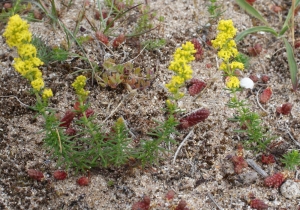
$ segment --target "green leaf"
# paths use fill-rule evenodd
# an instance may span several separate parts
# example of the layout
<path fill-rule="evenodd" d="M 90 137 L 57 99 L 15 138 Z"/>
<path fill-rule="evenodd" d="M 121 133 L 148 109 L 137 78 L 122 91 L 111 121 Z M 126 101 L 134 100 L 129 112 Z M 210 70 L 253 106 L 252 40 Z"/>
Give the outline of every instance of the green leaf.
<path fill-rule="evenodd" d="M 254 17 L 258 19 L 264 23 L 264 24 L 268 25 L 268 22 L 263 18 L 259 12 L 248 3 L 244 0 L 235 0 L 238 5 L 248 13 Z"/>
<path fill-rule="evenodd" d="M 241 40 L 246 36 L 249 34 L 259 32 L 261 31 L 266 32 L 272 33 L 273 35 L 278 36 L 277 32 L 273 29 L 269 27 L 263 26 L 258 26 L 256 27 L 250 28 L 246 30 L 245 30 L 237 35 L 235 39 L 236 43 L 237 42 Z"/>
<path fill-rule="evenodd" d="M 290 7 L 289 12 L 282 28 L 280 32 L 279 33 L 280 36 L 284 34 L 289 27 L 289 23 L 292 16 L 292 7 L 291 9 Z M 296 8 L 297 6 L 300 2 L 300 0 L 296 0 L 295 5 Z"/>
<path fill-rule="evenodd" d="M 287 55 L 289 67 L 293 89 L 295 91 L 296 91 L 298 84 L 297 73 L 298 71 L 296 62 L 294 56 L 293 48 L 292 47 L 289 43 L 284 37 L 283 39 L 285 44 Z"/>

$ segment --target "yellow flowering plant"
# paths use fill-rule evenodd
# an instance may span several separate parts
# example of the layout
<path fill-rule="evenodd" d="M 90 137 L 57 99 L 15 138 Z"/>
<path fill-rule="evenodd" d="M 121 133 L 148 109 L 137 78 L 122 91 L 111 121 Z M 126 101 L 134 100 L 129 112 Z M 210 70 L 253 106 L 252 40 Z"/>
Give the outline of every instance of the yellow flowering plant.
<path fill-rule="evenodd" d="M 35 47 L 30 43 L 32 38 L 32 34 L 29 30 L 29 25 L 26 21 L 22 20 L 20 16 L 17 14 L 11 17 L 10 16 L 7 26 L 3 35 L 6 39 L 6 43 L 11 47 L 16 47 L 19 57 L 15 58 L 13 66 L 17 72 L 30 81 L 34 92 L 36 93 L 38 101 L 41 98 L 38 94 L 44 87 L 44 82 L 42 76 L 42 72 L 37 67 L 44 64 L 40 59 L 36 57 L 37 51 Z M 50 97 L 41 97 L 44 99 L 48 98 Z"/>
<path fill-rule="evenodd" d="M 216 49 L 218 50 L 218 56 L 221 60 L 222 58 L 222 63 L 220 65 L 219 69 L 223 71 L 228 78 L 226 84 L 227 88 L 231 89 L 238 88 L 239 86 L 239 81 L 235 74 L 236 69 L 243 70 L 244 70 L 244 64 L 241 62 L 235 60 L 235 59 L 239 54 L 238 50 L 237 49 L 236 44 L 233 38 L 235 37 L 237 30 L 234 26 L 232 20 L 220 20 L 217 28 L 218 30 L 219 31 L 215 40 L 212 40 L 212 46 Z"/>
<path fill-rule="evenodd" d="M 174 60 L 170 63 L 169 70 L 173 71 L 176 75 L 172 77 L 171 81 L 167 84 L 166 83 L 166 87 L 174 96 L 174 98 L 178 99 L 184 96 L 184 93 L 180 92 L 179 90 L 182 86 L 187 80 L 192 78 L 192 74 L 193 72 L 191 67 L 189 63 L 194 60 L 195 60 L 194 53 L 197 51 L 194 49 L 194 45 L 190 42 L 186 42 L 184 45 L 183 43 L 181 48 L 177 48 L 173 56 Z"/>
<path fill-rule="evenodd" d="M 237 49 L 236 44 L 233 38 L 235 37 L 237 31 L 233 24 L 232 20 L 220 20 L 217 28 L 218 32 L 216 39 L 212 41 L 212 46 L 218 50 L 218 57 L 223 60 L 219 67 L 220 70 L 223 71 L 226 77 L 225 81 L 226 87 L 233 93 L 233 97 L 230 100 L 227 106 L 231 108 L 236 108 L 238 113 L 236 117 L 229 120 L 239 122 L 240 127 L 246 127 L 246 129 L 240 129 L 235 131 L 240 133 L 242 132 L 247 135 L 247 141 L 243 142 L 245 148 L 254 150 L 261 151 L 265 150 L 272 139 L 272 137 L 267 133 L 265 128 L 261 125 L 261 121 L 258 114 L 251 111 L 247 106 L 248 106 L 245 100 L 239 100 L 236 95 L 236 91 L 240 89 L 240 82 L 235 72 L 237 69 L 244 70 L 244 63 L 240 62 L 240 60 L 244 60 L 243 58 L 239 57 L 239 53 Z"/>

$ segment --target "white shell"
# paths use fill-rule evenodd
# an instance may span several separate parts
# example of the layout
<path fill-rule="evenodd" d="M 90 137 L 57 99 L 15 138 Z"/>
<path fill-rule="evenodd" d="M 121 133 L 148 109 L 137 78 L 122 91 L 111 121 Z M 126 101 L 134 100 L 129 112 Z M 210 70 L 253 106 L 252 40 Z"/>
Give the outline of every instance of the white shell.
<path fill-rule="evenodd" d="M 250 78 L 246 77 L 240 80 L 240 86 L 247 89 L 250 88 L 248 89 L 253 89 L 254 85 L 254 83 Z"/>

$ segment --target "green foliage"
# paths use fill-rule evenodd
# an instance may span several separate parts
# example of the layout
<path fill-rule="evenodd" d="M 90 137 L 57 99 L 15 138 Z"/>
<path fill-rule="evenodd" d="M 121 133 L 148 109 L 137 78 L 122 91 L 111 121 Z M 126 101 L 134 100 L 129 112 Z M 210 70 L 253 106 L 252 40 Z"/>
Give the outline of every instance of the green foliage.
<path fill-rule="evenodd" d="M 33 37 L 31 43 L 36 47 L 37 51 L 37 57 L 41 59 L 46 65 L 50 62 L 59 61 L 64 61 L 68 58 L 69 54 L 68 52 L 62 49 L 57 47 L 53 49 L 45 44 L 41 39 L 37 37 Z"/>
<path fill-rule="evenodd" d="M 115 61 L 112 59 L 108 59 L 104 61 L 103 66 L 105 71 L 100 74 L 96 73 L 95 77 L 99 85 L 103 86 L 104 87 L 108 86 L 112 88 L 116 88 L 118 85 L 123 84 L 127 87 L 129 86 L 132 89 L 142 89 L 147 88 L 150 84 L 150 80 L 152 77 L 152 73 L 150 69 L 146 70 L 146 74 L 143 74 L 140 68 L 134 68 L 132 63 L 119 64 L 115 64 Z"/>
<path fill-rule="evenodd" d="M 102 162 L 103 162 L 103 166 L 106 167 L 110 165 L 117 166 L 117 167 L 123 165 L 128 162 L 128 160 L 132 155 L 133 157 L 133 148 L 129 147 L 132 140 L 129 137 L 129 130 L 127 129 L 125 124 L 122 118 L 119 118 L 115 124 L 112 128 L 110 133 L 108 134 L 106 142 L 104 149 L 103 147 L 104 154 Z"/>
<path fill-rule="evenodd" d="M 148 40 L 142 43 L 143 47 L 146 47 L 147 50 L 152 50 L 159 49 L 165 46 L 166 42 L 166 40 L 164 39 L 156 39 L 152 40 Z"/>
<path fill-rule="evenodd" d="M 238 122 L 241 129 L 233 130 L 236 132 L 245 134 L 246 136 L 245 141 L 244 139 L 243 144 L 246 149 L 250 149 L 255 151 L 257 152 L 261 151 L 265 151 L 270 143 L 275 137 L 270 136 L 270 135 L 262 125 L 262 122 L 259 115 L 256 113 L 251 111 L 247 106 L 249 106 L 244 102 L 246 101 L 240 101 L 234 96 L 228 105 L 228 107 L 237 109 L 238 115 L 233 118 L 230 119 L 231 121 Z"/>
<path fill-rule="evenodd" d="M 176 141 L 169 136 L 173 133 L 174 134 L 178 133 L 175 128 L 179 124 L 177 120 L 175 118 L 173 114 L 175 113 L 171 112 L 167 120 L 163 122 L 158 122 L 157 120 L 158 126 L 153 129 L 151 133 L 148 134 L 153 137 L 152 139 L 144 140 L 141 141 L 141 149 L 138 156 L 137 157 L 141 162 L 143 166 L 147 164 L 158 164 L 158 161 L 162 158 L 161 153 L 165 153 L 167 151 L 163 146 L 162 148 L 161 144 L 165 143 L 166 145 L 170 143 L 176 144 Z"/>
<path fill-rule="evenodd" d="M 300 155 L 298 150 L 293 150 L 287 153 L 288 154 L 283 155 L 283 159 L 282 157 L 281 162 L 285 164 L 285 167 L 289 170 L 294 171 L 292 170 L 296 170 L 296 168 L 299 164 L 300 166 Z"/>
<path fill-rule="evenodd" d="M 263 18 L 263 17 L 257 10 L 244 0 L 235 0 L 238 5 L 247 12 L 254 17 L 258 19 L 262 22 L 267 26 L 259 26 L 248 29 L 247 29 L 236 36 L 235 41 L 237 42 L 241 40 L 246 36 L 249 34 L 254 33 L 261 31 L 268 32 L 279 38 L 283 38 L 282 39 L 285 44 L 285 48 L 286 46 L 288 60 L 289 68 L 291 76 L 291 80 L 294 91 L 296 91 L 296 90 L 298 86 L 298 79 L 297 75 L 298 71 L 297 66 L 292 48 L 285 38 L 283 36 L 287 30 L 291 27 L 290 21 L 292 17 L 293 13 L 292 8 L 289 9 L 289 12 L 283 25 L 281 30 L 278 32 L 274 29 L 268 26 L 268 22 Z M 295 6 L 297 6 L 300 2 L 300 0 L 296 0 Z"/>
<path fill-rule="evenodd" d="M 217 0 L 210 0 L 210 4 L 208 5 L 208 9 L 207 9 L 209 13 L 211 16 L 211 18 L 219 18 L 222 14 L 223 13 L 225 12 L 223 11 L 221 11 L 221 7 L 223 6 L 219 6 L 216 4 Z"/>
<path fill-rule="evenodd" d="M 152 20 L 155 16 L 156 14 L 152 12 L 151 12 L 149 7 L 147 7 L 142 13 L 142 14 L 139 18 L 137 22 L 137 24 L 134 30 L 134 34 L 140 34 L 153 28 Z"/>
<path fill-rule="evenodd" d="M 72 110 L 67 111 L 62 119 L 58 119 L 54 110 L 47 108 L 47 101 L 41 100 L 37 97 L 37 102 L 33 109 L 43 116 L 45 121 L 43 132 L 45 133 L 44 144 L 46 149 L 56 161 L 58 166 L 69 168 L 71 167 L 76 169 L 76 172 L 88 170 L 94 167 L 118 167 L 126 164 L 133 160 L 144 165 L 148 165 L 157 164 L 159 160 L 163 158 L 163 155 L 167 150 L 162 146 L 171 143 L 177 144 L 175 140 L 170 137 L 172 133 L 177 134 L 176 127 L 179 123 L 175 118 L 175 114 L 177 109 L 176 105 L 169 102 L 167 108 L 169 115 L 166 121 L 162 122 L 157 122 L 158 124 L 148 135 L 153 138 L 141 141 L 140 145 L 134 146 L 133 141 L 130 137 L 128 128 L 123 118 L 119 118 L 111 128 L 108 133 L 103 132 L 102 126 L 95 123 L 95 115 L 93 115 L 93 111 L 89 108 L 89 104 L 84 104 L 87 98 L 77 93 L 77 100 Z M 73 130 L 71 133 L 66 131 Z"/>
<path fill-rule="evenodd" d="M 234 61 L 240 62 L 244 64 L 244 68 L 247 69 L 248 69 L 250 64 L 249 63 L 250 58 L 246 55 L 242 53 L 239 52 L 238 54 L 234 59 Z"/>
<path fill-rule="evenodd" d="M 69 53 L 69 52 L 61 48 L 57 47 L 56 47 L 52 49 L 51 56 L 51 60 L 58 61 L 63 61 L 67 60 Z"/>

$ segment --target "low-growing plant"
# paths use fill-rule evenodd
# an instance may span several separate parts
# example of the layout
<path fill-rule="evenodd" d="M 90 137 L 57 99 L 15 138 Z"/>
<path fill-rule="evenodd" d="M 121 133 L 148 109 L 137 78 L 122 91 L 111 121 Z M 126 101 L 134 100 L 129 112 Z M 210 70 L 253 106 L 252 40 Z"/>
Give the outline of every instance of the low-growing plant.
<path fill-rule="evenodd" d="M 43 63 L 47 65 L 49 62 L 60 61 L 66 61 L 69 55 L 68 51 L 65 50 L 59 47 L 56 47 L 52 48 L 46 45 L 41 39 L 37 37 L 33 37 L 31 43 L 36 47 L 37 51 L 37 57 L 41 59 L 43 62 Z"/>
<path fill-rule="evenodd" d="M 223 11 L 221 10 L 222 6 L 218 5 L 217 4 L 217 0 L 210 0 L 210 4 L 208 5 L 208 9 L 207 9 L 209 13 L 212 16 L 209 18 L 218 18 L 226 11 Z"/>
<path fill-rule="evenodd" d="M 162 48 L 166 45 L 166 40 L 162 38 L 162 39 L 147 40 L 143 42 L 142 41 L 142 46 L 146 48 L 148 50 L 154 50 Z"/>
<path fill-rule="evenodd" d="M 8 45 L 17 49 L 19 57 L 15 58 L 14 68 L 24 77 L 30 81 L 32 86 L 32 92 L 36 97 L 36 104 L 31 109 L 37 111 L 37 116 L 42 116 L 44 120 L 44 127 L 42 131 L 45 136 L 43 140 L 45 148 L 57 162 L 57 166 L 62 166 L 66 168 L 72 167 L 79 171 L 84 171 L 96 166 L 109 167 L 115 166 L 118 167 L 126 164 L 132 159 L 136 160 L 144 166 L 151 164 L 157 164 L 167 150 L 162 146 L 171 143 L 176 145 L 176 141 L 170 136 L 177 133 L 176 128 L 182 121 L 179 122 L 176 117 L 179 110 L 176 105 L 176 98 L 173 94 L 172 98 L 175 102 L 167 101 L 166 104 L 168 116 L 166 120 L 162 122 L 156 121 L 158 125 L 147 134 L 149 138 L 141 139 L 139 145 L 135 146 L 133 141 L 129 135 L 129 131 L 123 119 L 119 118 L 112 127 L 110 133 L 105 133 L 100 125 L 95 122 L 96 117 L 87 100 L 89 95 L 89 91 L 85 89 L 87 78 L 82 75 L 78 76 L 72 84 L 76 94 L 76 100 L 72 109 L 66 110 L 64 116 L 60 118 L 57 113 L 57 110 L 48 107 L 49 100 L 53 95 L 52 90 L 45 87 L 41 71 L 37 68 L 44 63 L 37 56 L 37 50 L 35 46 L 31 44 L 32 36 L 27 22 L 21 19 L 19 15 L 14 15 L 10 19 L 3 35 L 6 39 Z M 113 60 L 107 60 L 103 64 L 109 75 L 106 79 L 102 79 L 105 85 L 116 86 L 122 82 L 130 86 L 130 88 L 145 87 L 142 81 L 147 81 L 141 75 L 139 68 L 133 68 L 133 65 L 129 63 L 121 64 L 115 64 Z M 192 44 L 189 42 L 178 49 L 174 55 L 174 62 L 171 63 L 170 69 L 176 73 L 175 86 L 173 82 L 166 86 L 172 90 L 171 93 L 176 95 L 179 89 L 187 79 L 191 78 L 192 70 L 188 63 L 195 59 L 192 55 L 195 51 Z M 206 119 L 210 113 L 204 109 L 204 116 L 201 109 L 198 113 L 183 118 L 188 127 Z M 54 52 L 57 55 L 56 60 L 66 58 L 66 52 L 58 50 Z M 83 178 L 76 182 L 80 185 L 87 185 L 89 182 L 89 178 Z M 42 175 L 32 171 L 32 176 L 36 179 L 41 179 Z M 151 75 L 149 72 L 146 76 L 149 80 Z M 49 50 L 46 46 L 42 46 L 46 51 Z M 40 48 L 42 43 L 36 44 Z"/>
<path fill-rule="evenodd" d="M 128 62 L 123 64 L 115 64 L 115 61 L 112 59 L 108 59 L 104 61 L 103 65 L 102 65 L 105 71 L 101 73 L 96 73 L 95 77 L 99 85 L 103 86 L 104 87 L 108 86 L 112 88 L 116 88 L 118 85 L 123 84 L 126 88 L 130 90 L 133 89 L 144 89 L 150 86 L 150 80 L 152 79 L 153 73 L 150 69 L 147 69 L 145 74 L 143 74 L 142 70 L 139 68 L 134 68 L 132 63 Z"/>
<path fill-rule="evenodd" d="M 261 151 L 266 150 L 268 145 L 274 137 L 272 137 L 267 133 L 265 128 L 261 125 L 262 123 L 260 116 L 256 113 L 251 111 L 247 104 L 245 100 L 239 100 L 236 95 L 236 92 L 241 90 L 240 83 L 236 70 L 244 70 L 245 66 L 244 64 L 249 60 L 237 51 L 235 40 L 233 39 L 236 34 L 236 30 L 233 24 L 232 20 L 220 20 L 218 26 L 219 33 L 217 35 L 216 39 L 212 41 L 212 46 L 218 50 L 218 57 L 222 59 L 222 63 L 220 65 L 220 70 L 224 72 L 224 75 L 228 77 L 225 79 L 226 85 L 228 89 L 233 96 L 230 100 L 227 106 L 231 108 L 235 108 L 237 111 L 237 115 L 229 120 L 239 122 L 240 129 L 235 130 L 235 132 L 242 133 L 246 135 L 246 136 L 243 142 L 245 149 L 251 149 L 257 151 Z"/>
<path fill-rule="evenodd" d="M 260 117 L 257 113 L 251 111 L 243 101 L 239 101 L 235 98 L 228 103 L 228 106 L 232 108 L 236 108 L 238 113 L 234 118 L 230 118 L 231 121 L 238 122 L 239 124 L 240 129 L 233 130 L 238 133 L 244 134 L 246 135 L 244 140 L 242 141 L 245 148 L 253 150 L 257 152 L 260 151 L 265 151 L 270 143 L 276 137 L 273 137 L 268 133 L 266 128 L 262 126 L 262 121 Z"/>
<path fill-rule="evenodd" d="M 245 0 L 236 0 L 237 4 L 243 9 L 247 12 L 254 17 L 258 19 L 266 25 L 264 26 L 257 26 L 247 29 L 244 31 L 238 34 L 235 39 L 236 42 L 240 41 L 246 36 L 253 33 L 260 32 L 260 31 L 267 32 L 272 34 L 279 39 L 281 39 L 284 43 L 286 50 L 287 55 L 290 74 L 293 89 L 295 92 L 298 86 L 298 73 L 297 62 L 296 64 L 293 48 L 290 44 L 285 37 L 286 31 L 289 29 L 293 30 L 292 31 L 292 39 L 294 43 L 294 10 L 297 5 L 299 5 L 300 1 L 300 0 L 293 0 L 292 2 L 292 6 L 289 10 L 288 14 L 284 23 L 280 31 L 278 33 L 275 28 L 270 27 L 268 23 L 258 11 L 253 7 Z"/>
<path fill-rule="evenodd" d="M 296 170 L 296 167 L 300 165 L 300 155 L 298 150 L 293 150 L 283 155 L 283 159 L 282 157 L 281 162 L 285 164 L 285 168 L 287 168 L 287 169 L 292 171 Z"/>

